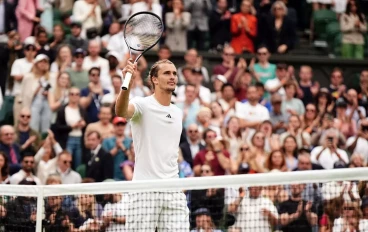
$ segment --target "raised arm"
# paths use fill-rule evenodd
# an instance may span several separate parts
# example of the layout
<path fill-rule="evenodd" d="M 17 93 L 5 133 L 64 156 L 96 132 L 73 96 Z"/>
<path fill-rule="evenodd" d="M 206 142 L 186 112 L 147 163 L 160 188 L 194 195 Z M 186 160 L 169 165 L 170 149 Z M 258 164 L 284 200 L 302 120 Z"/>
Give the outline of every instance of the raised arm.
<path fill-rule="evenodd" d="M 125 119 L 130 119 L 134 115 L 135 109 L 134 105 L 133 104 L 129 104 L 129 101 L 130 89 L 134 81 L 135 75 L 135 73 L 137 69 L 137 65 L 132 63 L 132 60 L 128 60 L 126 67 L 122 70 L 124 78 L 127 72 L 128 72 L 132 73 L 132 77 L 128 90 L 123 90 L 121 89 L 116 101 L 115 108 L 115 112 L 117 116 L 127 118 Z"/>

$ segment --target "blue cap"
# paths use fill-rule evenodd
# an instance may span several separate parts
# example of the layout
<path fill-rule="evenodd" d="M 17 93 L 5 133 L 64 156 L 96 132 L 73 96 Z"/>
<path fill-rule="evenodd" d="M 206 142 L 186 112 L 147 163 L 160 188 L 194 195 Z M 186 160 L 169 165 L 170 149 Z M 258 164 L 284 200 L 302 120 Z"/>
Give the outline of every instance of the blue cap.
<path fill-rule="evenodd" d="M 85 52 L 82 48 L 77 48 L 74 52 L 74 56 L 80 54 L 84 55 L 84 57 L 86 53 Z"/>
<path fill-rule="evenodd" d="M 211 216 L 210 211 L 206 208 L 201 208 L 197 209 L 194 213 L 194 215 L 198 216 L 199 215 L 206 215 Z"/>

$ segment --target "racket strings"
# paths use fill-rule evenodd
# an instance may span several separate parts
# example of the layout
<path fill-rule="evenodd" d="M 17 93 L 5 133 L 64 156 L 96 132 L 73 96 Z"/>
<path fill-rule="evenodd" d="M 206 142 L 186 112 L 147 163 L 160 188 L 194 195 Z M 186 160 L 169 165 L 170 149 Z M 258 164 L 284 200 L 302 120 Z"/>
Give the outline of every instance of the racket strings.
<path fill-rule="evenodd" d="M 147 49 L 156 43 L 161 37 L 163 29 L 163 25 L 161 20 L 157 17 L 151 14 L 139 14 L 129 19 L 127 23 L 126 22 L 125 35 L 126 41 L 129 47 L 135 50 L 139 51 L 143 51 Z"/>

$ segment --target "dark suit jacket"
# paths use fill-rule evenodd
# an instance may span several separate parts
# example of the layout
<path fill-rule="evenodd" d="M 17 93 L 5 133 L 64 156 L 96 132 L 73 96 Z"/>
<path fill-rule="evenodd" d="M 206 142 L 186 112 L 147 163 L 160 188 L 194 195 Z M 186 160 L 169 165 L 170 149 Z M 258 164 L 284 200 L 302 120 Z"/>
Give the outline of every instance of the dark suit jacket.
<path fill-rule="evenodd" d="M 4 144 L 0 142 L 0 151 L 3 151 L 7 157 L 9 165 L 9 174 L 11 175 L 19 171 L 21 167 L 20 163 L 22 159 L 20 151 L 20 147 L 16 144 L 13 144 L 12 146 L 16 154 L 18 163 L 17 164 L 13 164 L 11 163 L 10 152 L 10 148 L 9 146 Z"/>
<path fill-rule="evenodd" d="M 5 0 L 4 4 L 5 4 L 5 13 L 4 17 L 5 21 L 5 33 L 17 29 L 17 21 L 15 13 L 15 11 L 18 0 L 16 1 Z"/>
<path fill-rule="evenodd" d="M 321 165 L 312 163 L 312 170 L 324 170 L 324 169 Z M 299 168 L 296 168 L 292 171 L 301 171 L 297 169 Z"/>
<path fill-rule="evenodd" d="M 184 160 L 190 164 L 193 169 L 193 154 L 191 154 L 190 145 L 187 141 L 184 141 L 184 142 L 180 144 L 180 148 L 182 152 L 183 158 Z M 201 144 L 199 144 L 199 151 L 205 148 L 205 146 Z M 194 156 L 196 155 L 195 153 Z"/>
<path fill-rule="evenodd" d="M 113 162 L 113 157 L 101 147 L 97 155 L 93 157 L 91 153 L 91 151 L 87 151 L 87 165 L 86 177 L 91 178 L 92 178 L 97 182 L 101 182 L 107 179 L 112 179 L 113 177 L 113 169 L 114 171 Z"/>
<path fill-rule="evenodd" d="M 58 141 L 60 145 L 63 149 L 65 149 L 69 134 L 72 130 L 72 127 L 66 124 L 65 110 L 66 106 L 63 106 L 57 113 L 57 117 L 55 123 L 51 126 L 51 130 L 54 132 L 56 141 Z M 82 119 L 86 121 L 86 114 L 84 110 L 80 107 L 79 106 L 79 110 L 82 117 Z M 83 139 L 83 136 L 81 136 L 81 139 Z M 82 140 L 82 144 L 84 144 L 83 142 Z M 83 131 L 84 133 L 84 128 Z"/>

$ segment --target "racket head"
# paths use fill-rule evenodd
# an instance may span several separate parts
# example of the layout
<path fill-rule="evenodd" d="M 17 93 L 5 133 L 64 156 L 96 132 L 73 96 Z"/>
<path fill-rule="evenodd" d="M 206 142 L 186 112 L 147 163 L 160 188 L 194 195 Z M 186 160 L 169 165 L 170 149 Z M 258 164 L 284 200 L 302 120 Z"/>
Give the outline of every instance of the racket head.
<path fill-rule="evenodd" d="M 156 45 L 160 40 L 162 36 L 164 30 L 164 26 L 162 21 L 160 17 L 153 13 L 144 11 L 133 14 L 125 23 L 123 34 L 124 34 L 124 39 L 129 50 L 131 53 L 131 50 L 142 53 L 135 59 L 138 60 L 141 55 Z"/>

